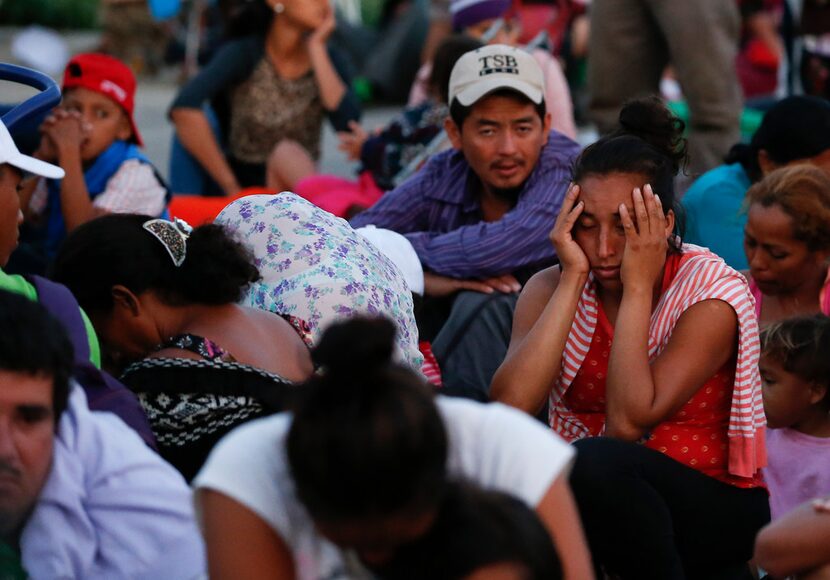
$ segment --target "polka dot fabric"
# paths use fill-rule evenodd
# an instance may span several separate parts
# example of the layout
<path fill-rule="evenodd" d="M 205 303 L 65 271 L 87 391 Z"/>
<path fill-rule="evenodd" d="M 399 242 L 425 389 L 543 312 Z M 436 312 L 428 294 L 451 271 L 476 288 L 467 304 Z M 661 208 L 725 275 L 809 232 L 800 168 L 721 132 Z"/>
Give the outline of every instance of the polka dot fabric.
<path fill-rule="evenodd" d="M 742 487 L 756 487 L 763 484 L 759 473 L 752 479 L 736 477 L 728 473 L 728 439 L 727 432 L 731 406 L 732 382 L 735 372 L 735 360 L 733 359 L 712 376 L 674 416 L 657 426 L 649 435 L 645 445 L 669 456 L 683 464 L 726 483 Z M 564 402 L 580 422 L 588 428 L 592 436 L 600 436 L 604 430 L 606 401 L 606 380 L 610 350 L 613 337 L 613 328 L 598 302 L 598 316 L 596 329 L 584 362 L 563 399 Z"/>

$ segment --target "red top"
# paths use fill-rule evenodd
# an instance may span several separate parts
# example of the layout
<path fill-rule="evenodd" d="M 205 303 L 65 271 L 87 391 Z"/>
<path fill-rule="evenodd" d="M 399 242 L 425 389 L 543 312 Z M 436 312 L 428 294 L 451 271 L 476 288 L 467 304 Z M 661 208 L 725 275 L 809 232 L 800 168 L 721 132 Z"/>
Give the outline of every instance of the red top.
<path fill-rule="evenodd" d="M 661 452 L 685 465 L 726 483 L 740 487 L 756 487 L 765 485 L 759 470 L 751 480 L 728 474 L 728 441 L 727 434 L 735 372 L 736 359 L 734 357 L 710 378 L 675 415 L 654 427 L 644 445 Z M 595 437 L 601 435 L 605 426 L 606 384 L 609 358 L 614 331 L 598 300 L 598 316 L 596 329 L 587 355 L 573 382 L 564 396 L 564 403 Z M 662 292 L 667 288 L 676 269 L 668 262 L 665 270 L 672 273 L 664 279 Z"/>

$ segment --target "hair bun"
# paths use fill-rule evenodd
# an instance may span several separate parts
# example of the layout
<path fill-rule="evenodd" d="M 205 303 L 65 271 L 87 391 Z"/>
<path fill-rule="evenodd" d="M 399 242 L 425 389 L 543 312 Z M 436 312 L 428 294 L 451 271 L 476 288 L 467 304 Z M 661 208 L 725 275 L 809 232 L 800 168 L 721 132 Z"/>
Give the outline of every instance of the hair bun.
<path fill-rule="evenodd" d="M 642 139 L 674 161 L 678 169 L 686 154 L 686 144 L 683 134 L 685 123 L 674 115 L 665 105 L 661 99 L 655 96 L 628 101 L 622 108 L 619 115 L 620 129 L 617 134 L 633 135 Z"/>
<path fill-rule="evenodd" d="M 340 375 L 365 376 L 386 365 L 392 361 L 396 331 L 395 324 L 385 317 L 373 317 L 357 316 L 330 326 L 324 333 L 312 356 L 315 363 L 325 368 L 329 373 Z"/>

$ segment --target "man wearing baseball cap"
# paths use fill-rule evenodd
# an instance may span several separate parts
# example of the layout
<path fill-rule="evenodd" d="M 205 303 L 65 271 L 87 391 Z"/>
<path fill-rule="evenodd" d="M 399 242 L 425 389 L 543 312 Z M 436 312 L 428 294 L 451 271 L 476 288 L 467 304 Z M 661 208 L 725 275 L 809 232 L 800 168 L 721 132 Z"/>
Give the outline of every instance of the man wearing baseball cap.
<path fill-rule="evenodd" d="M 87 53 L 72 57 L 64 71 L 62 103 L 43 124 L 41 145 L 33 156 L 60 165 L 66 174 L 63 180 L 38 180 L 29 184 L 21 196 L 26 217 L 42 223 L 46 229 L 46 255 L 53 256 L 67 232 L 97 216 L 107 213 L 138 213 L 159 216 L 165 212 L 168 193 L 166 187 L 148 159 L 139 149 L 142 141 L 133 117 L 136 82 L 133 74 L 127 66 L 117 59 L 103 54 Z"/>
<path fill-rule="evenodd" d="M 411 242 L 425 269 L 425 305 L 421 329 L 427 339 L 434 335 L 433 347 L 440 363 L 448 392 L 486 399 L 490 379 L 506 353 L 513 311 L 521 284 L 537 271 L 555 262 L 554 250 L 548 238 L 570 180 L 570 167 L 579 150 L 577 143 L 551 129 L 544 99 L 543 73 L 532 56 L 518 48 L 502 45 L 490 45 L 466 54 L 454 66 L 449 83 L 450 114 L 444 125 L 454 149 L 437 154 L 412 178 L 383 196 L 375 206 L 351 220 L 354 227 L 370 224 L 402 233 Z"/>

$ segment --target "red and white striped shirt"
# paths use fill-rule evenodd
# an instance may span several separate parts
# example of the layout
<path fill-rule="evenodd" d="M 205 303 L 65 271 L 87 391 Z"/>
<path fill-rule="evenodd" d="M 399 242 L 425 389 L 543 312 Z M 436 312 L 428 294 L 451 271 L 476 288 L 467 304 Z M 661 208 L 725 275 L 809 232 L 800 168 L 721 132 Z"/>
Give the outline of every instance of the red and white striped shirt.
<path fill-rule="evenodd" d="M 682 248 L 682 261 L 673 280 L 661 297 L 652 315 L 649 336 L 649 361 L 657 358 L 669 342 L 674 328 L 682 314 L 693 305 L 705 300 L 723 300 L 734 309 L 738 317 L 739 335 L 736 368 L 728 429 L 729 443 L 729 472 L 740 477 L 751 477 L 766 464 L 764 437 L 765 420 L 758 363 L 760 352 L 758 323 L 754 310 L 754 301 L 745 278 L 724 263 L 721 258 L 703 248 L 686 244 Z M 562 370 L 550 395 L 549 420 L 551 427 L 567 440 L 579 439 L 590 435 L 589 429 L 563 404 L 563 398 L 588 354 L 597 324 L 597 302 L 594 278 L 590 275 L 579 301 L 574 321 L 563 352 Z"/>

